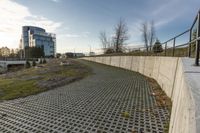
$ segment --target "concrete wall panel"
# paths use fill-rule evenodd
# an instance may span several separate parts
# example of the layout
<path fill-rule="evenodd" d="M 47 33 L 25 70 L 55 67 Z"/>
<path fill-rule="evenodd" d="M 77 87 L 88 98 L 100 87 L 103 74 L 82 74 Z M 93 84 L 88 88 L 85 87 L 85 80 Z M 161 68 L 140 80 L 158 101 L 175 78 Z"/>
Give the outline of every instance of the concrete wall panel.
<path fill-rule="evenodd" d="M 121 56 L 120 62 L 120 66 L 121 68 L 125 68 L 127 60 L 126 62 L 126 56 Z"/>
<path fill-rule="evenodd" d="M 121 56 L 120 63 L 120 67 L 126 69 L 130 70 L 131 69 L 132 57 L 133 56 Z"/>
<path fill-rule="evenodd" d="M 111 66 L 119 67 L 120 65 L 120 61 L 121 57 L 119 56 L 111 56 Z"/>
<path fill-rule="evenodd" d="M 84 57 L 84 59 L 90 61 L 91 59 L 92 58 L 86 57 Z"/>
<path fill-rule="evenodd" d="M 145 58 L 144 71 L 144 75 L 148 76 L 149 77 L 153 77 L 153 73 L 155 60 L 155 57 L 152 57 L 148 56 Z"/>
<path fill-rule="evenodd" d="M 94 60 L 98 63 L 102 63 L 102 58 L 104 57 L 96 57 L 96 60 Z"/>
<path fill-rule="evenodd" d="M 195 112 L 195 108 L 194 102 L 191 96 L 189 95 L 191 94 L 189 89 L 188 88 L 187 82 L 185 80 L 184 76 L 179 79 L 181 79 L 179 83 L 178 88 L 174 88 L 178 90 L 176 94 L 175 93 L 175 98 L 172 107 L 172 109 L 170 123 L 170 133 L 199 133 L 195 130 L 197 129 L 196 127 Z"/>
<path fill-rule="evenodd" d="M 125 68 L 129 70 L 131 70 L 132 62 L 132 60 L 133 56 L 126 56 L 126 64 Z"/>
<path fill-rule="evenodd" d="M 91 61 L 96 62 L 95 58 L 97 57 L 91 57 Z"/>
<path fill-rule="evenodd" d="M 143 56 L 138 57 L 140 58 L 139 61 L 139 65 L 138 69 L 139 67 L 138 71 L 139 73 L 144 74 L 145 64 L 145 58 L 147 57 Z"/>
<path fill-rule="evenodd" d="M 102 64 L 106 64 L 106 58 L 108 57 L 102 57 Z"/>
<path fill-rule="evenodd" d="M 140 57 L 138 56 L 134 56 L 132 57 L 131 70 L 134 71 L 138 72 L 139 71 L 139 67 Z"/>
<path fill-rule="evenodd" d="M 171 98 L 173 86 L 177 68 L 178 58 L 166 57 L 160 57 L 160 62 L 159 73 L 157 81 L 160 85 L 167 95 L 167 96 Z"/>
<path fill-rule="evenodd" d="M 109 56 L 107 57 L 105 57 L 105 64 L 107 65 L 111 65 L 111 57 Z"/>
<path fill-rule="evenodd" d="M 158 80 L 159 73 L 160 65 L 160 59 L 161 61 L 160 57 L 153 57 L 155 58 L 153 70 L 153 74 L 152 77 L 156 80 Z"/>

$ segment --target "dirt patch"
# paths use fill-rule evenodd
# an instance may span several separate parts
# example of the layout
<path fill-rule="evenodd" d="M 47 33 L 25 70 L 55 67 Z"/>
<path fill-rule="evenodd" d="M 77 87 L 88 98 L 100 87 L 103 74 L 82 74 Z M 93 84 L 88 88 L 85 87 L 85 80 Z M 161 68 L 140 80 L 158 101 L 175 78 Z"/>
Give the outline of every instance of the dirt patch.
<path fill-rule="evenodd" d="M 50 78 L 52 79 L 37 82 L 36 84 L 38 87 L 44 89 L 42 88 L 48 89 L 52 89 L 58 87 L 63 86 L 70 83 L 80 79 L 83 77 L 62 77 L 64 78 L 58 77 L 53 77 L 55 78 Z"/>
<path fill-rule="evenodd" d="M 171 112 L 172 104 L 171 100 L 161 88 L 159 84 L 158 84 L 156 80 L 148 77 L 146 77 L 147 81 L 149 82 L 152 87 L 152 91 L 154 91 L 150 94 L 153 95 L 155 97 L 156 101 L 156 106 L 161 107 L 167 107 Z"/>

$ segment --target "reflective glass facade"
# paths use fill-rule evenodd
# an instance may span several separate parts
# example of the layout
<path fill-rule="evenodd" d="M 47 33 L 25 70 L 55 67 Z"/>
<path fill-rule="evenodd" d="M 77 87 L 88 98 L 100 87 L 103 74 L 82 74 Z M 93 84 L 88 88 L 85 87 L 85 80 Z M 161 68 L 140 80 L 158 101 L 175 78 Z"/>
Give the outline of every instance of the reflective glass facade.
<path fill-rule="evenodd" d="M 47 33 L 44 29 L 38 27 L 28 26 L 23 26 L 22 29 L 22 35 L 21 44 L 22 42 L 21 46 L 23 50 L 26 47 L 43 47 L 44 49 L 45 56 L 48 57 L 52 56 L 55 57 L 56 51 L 56 35 L 51 33 Z"/>

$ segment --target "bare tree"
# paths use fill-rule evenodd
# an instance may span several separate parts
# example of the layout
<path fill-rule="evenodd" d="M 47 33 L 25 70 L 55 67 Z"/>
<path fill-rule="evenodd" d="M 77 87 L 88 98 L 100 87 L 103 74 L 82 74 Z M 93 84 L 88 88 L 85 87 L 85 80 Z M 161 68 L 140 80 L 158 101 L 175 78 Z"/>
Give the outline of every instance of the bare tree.
<path fill-rule="evenodd" d="M 144 42 L 145 48 L 146 46 L 146 49 L 147 53 L 150 49 L 151 52 L 153 46 L 153 42 L 154 43 L 156 38 L 155 31 L 154 23 L 153 20 L 150 24 L 150 28 L 147 22 L 143 22 L 141 25 L 142 39 Z"/>
<path fill-rule="evenodd" d="M 147 53 L 148 51 L 148 23 L 147 22 L 143 22 L 141 25 L 142 39 L 144 42 L 146 49 Z"/>
<path fill-rule="evenodd" d="M 101 46 L 104 52 L 105 53 L 108 47 L 109 49 L 110 45 L 109 47 L 110 43 L 105 31 L 101 31 L 100 34 L 99 39 L 100 37 L 101 45 Z"/>
<path fill-rule="evenodd" d="M 112 41 L 114 44 L 113 43 L 115 51 L 116 52 L 122 52 L 122 49 L 125 44 L 125 41 L 129 39 L 128 34 L 128 29 L 126 24 L 124 20 L 120 19 L 119 23 L 116 25 L 115 29 L 115 33 Z"/>
<path fill-rule="evenodd" d="M 149 35 L 149 42 L 150 52 L 152 49 L 154 41 L 155 43 L 156 37 L 155 32 L 154 21 L 151 21 Z"/>

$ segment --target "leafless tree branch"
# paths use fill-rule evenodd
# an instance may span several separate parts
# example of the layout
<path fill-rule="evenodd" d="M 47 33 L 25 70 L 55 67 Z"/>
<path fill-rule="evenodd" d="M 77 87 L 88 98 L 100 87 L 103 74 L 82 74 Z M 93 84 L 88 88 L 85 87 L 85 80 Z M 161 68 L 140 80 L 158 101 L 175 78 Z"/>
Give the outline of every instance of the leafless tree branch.
<path fill-rule="evenodd" d="M 148 52 L 148 23 L 147 22 L 143 22 L 141 25 L 142 39 L 144 42 L 147 52 Z"/>
<path fill-rule="evenodd" d="M 154 21 L 151 21 L 149 35 L 149 42 L 150 52 L 152 49 L 154 41 L 155 43 L 156 37 L 155 32 Z"/>
<path fill-rule="evenodd" d="M 101 46 L 105 54 L 106 49 L 110 47 L 110 45 L 109 47 L 110 43 L 105 31 L 101 31 L 100 34 L 99 38 L 101 42 Z"/>
<path fill-rule="evenodd" d="M 115 48 L 115 52 L 122 52 L 123 47 L 125 44 L 125 40 L 126 42 L 129 38 L 128 34 L 128 30 L 127 25 L 124 20 L 120 19 L 120 20 L 116 26 L 115 29 L 115 34 L 113 38 L 114 48 Z"/>
<path fill-rule="evenodd" d="M 154 43 L 156 38 L 155 31 L 154 23 L 153 20 L 150 24 L 150 29 L 148 24 L 147 22 L 143 22 L 141 25 L 142 39 L 146 48 L 147 53 L 150 49 L 151 52 L 153 46 L 153 42 Z"/>

